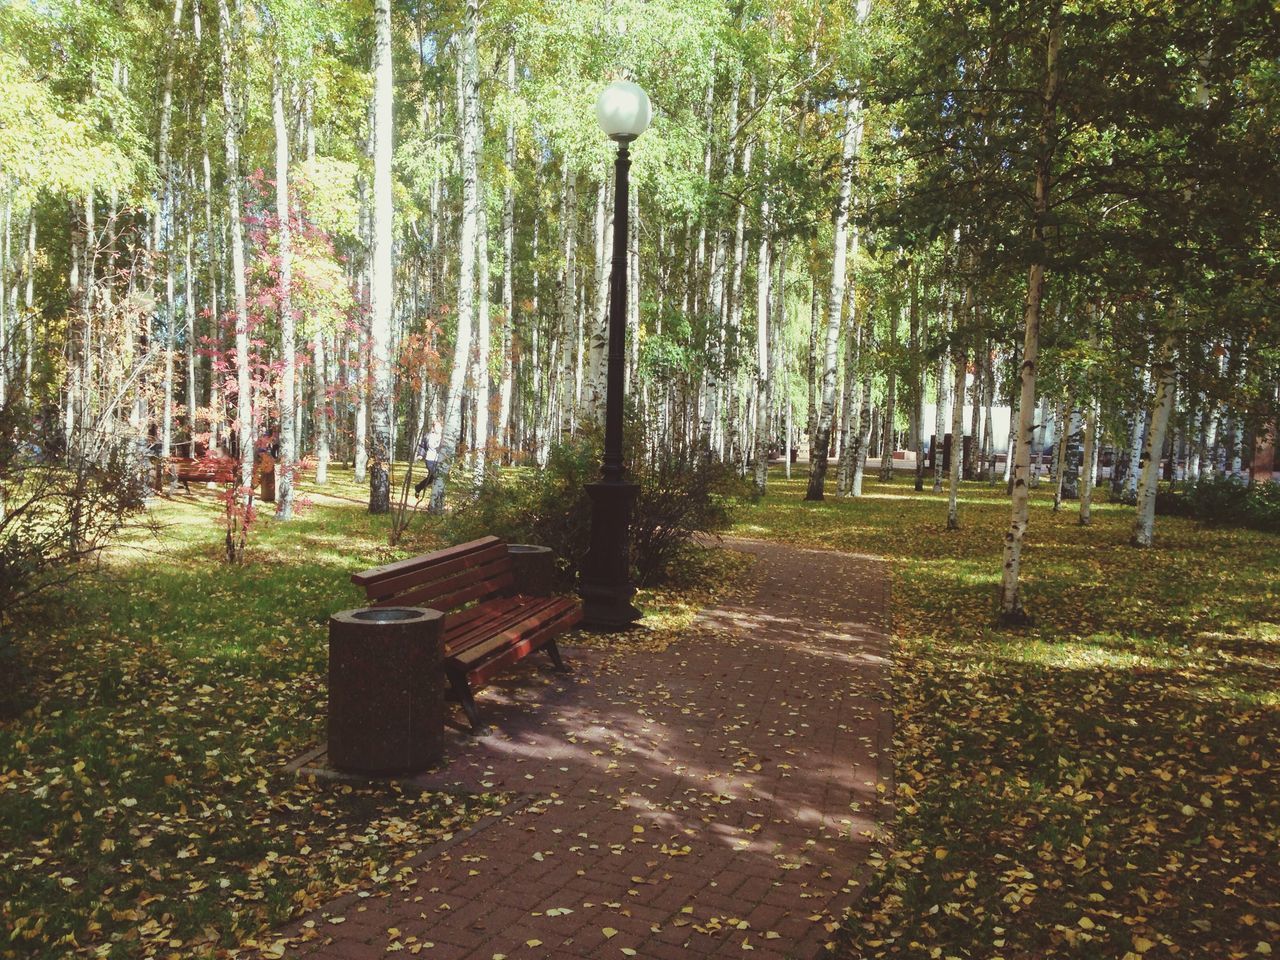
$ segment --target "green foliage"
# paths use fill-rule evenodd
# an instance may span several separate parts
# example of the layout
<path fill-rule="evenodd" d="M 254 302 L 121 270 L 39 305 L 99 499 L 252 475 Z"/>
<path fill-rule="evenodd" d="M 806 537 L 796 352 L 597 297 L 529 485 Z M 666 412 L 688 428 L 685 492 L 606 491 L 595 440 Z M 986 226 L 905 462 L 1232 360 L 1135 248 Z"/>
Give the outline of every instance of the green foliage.
<path fill-rule="evenodd" d="M 1157 495 L 1156 512 L 1160 514 L 1190 517 L 1212 524 L 1230 525 L 1280 534 L 1280 484 L 1273 481 L 1250 484 L 1241 478 L 1216 474 L 1202 477 L 1177 489 L 1161 489 Z"/>
<path fill-rule="evenodd" d="M 1070 513 L 1053 514 L 1048 490 L 1033 494 L 1027 589 L 1036 623 L 1017 633 L 992 630 L 993 602 L 999 582 L 998 543 L 1010 515 L 1004 490 L 964 482 L 962 530 L 945 531 L 945 504 L 903 482 L 867 484 L 862 499 L 805 503 L 803 476 L 787 483 L 773 475 L 768 498 L 742 511 L 735 528 L 745 536 L 883 556 L 892 572 L 894 755 L 892 846 L 846 922 L 835 957 L 990 957 L 1262 956 L 1277 934 L 1263 919 L 1277 916 L 1280 864 L 1274 855 L 1279 798 L 1273 773 L 1280 761 L 1280 700 L 1274 679 L 1280 662 L 1280 545 L 1273 536 L 1234 528 L 1207 533 L 1194 521 L 1173 517 L 1164 520 L 1158 553 L 1129 548 L 1133 511 L 1115 504 L 1096 504 L 1092 526 L 1081 527 Z"/>
<path fill-rule="evenodd" d="M 591 504 L 584 486 L 599 477 L 599 451 L 595 440 L 583 439 L 553 446 L 545 469 L 523 468 L 488 475 L 476 491 L 445 523 L 446 536 L 452 543 L 493 535 L 514 543 L 528 543 L 551 547 L 556 555 L 562 589 L 572 591 L 589 546 L 591 529 Z M 689 463 L 668 459 L 655 464 L 633 463 L 629 475 L 641 488 L 633 508 L 631 532 L 632 564 L 638 586 L 662 584 L 680 576 L 682 563 L 696 548 L 693 541 L 695 534 L 723 530 L 731 523 L 731 507 L 745 492 L 733 472 L 718 464 Z"/>

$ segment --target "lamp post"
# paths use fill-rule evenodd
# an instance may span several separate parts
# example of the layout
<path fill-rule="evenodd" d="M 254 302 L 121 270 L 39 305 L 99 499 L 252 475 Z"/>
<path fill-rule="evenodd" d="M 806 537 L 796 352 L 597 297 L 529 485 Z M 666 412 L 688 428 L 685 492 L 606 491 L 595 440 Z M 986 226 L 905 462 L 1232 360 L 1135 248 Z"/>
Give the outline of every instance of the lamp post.
<path fill-rule="evenodd" d="M 596 103 L 596 116 L 603 131 L 618 144 L 615 166 L 615 203 L 608 342 L 605 435 L 601 479 L 586 488 L 593 506 L 590 548 L 583 563 L 580 588 L 586 626 L 601 630 L 623 629 L 642 615 L 630 602 L 635 589 L 630 577 L 630 516 L 639 486 L 624 479 L 623 440 L 623 404 L 625 361 L 625 313 L 628 296 L 627 257 L 630 142 L 646 130 L 652 117 L 648 97 L 639 86 L 628 81 L 615 81 L 603 89 Z"/>

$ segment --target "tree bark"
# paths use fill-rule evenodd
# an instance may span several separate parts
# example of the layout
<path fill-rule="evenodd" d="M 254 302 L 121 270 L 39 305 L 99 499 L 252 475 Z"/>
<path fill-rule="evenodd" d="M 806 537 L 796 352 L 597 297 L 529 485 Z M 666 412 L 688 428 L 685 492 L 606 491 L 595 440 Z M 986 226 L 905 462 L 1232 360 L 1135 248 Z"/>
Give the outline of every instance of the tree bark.
<path fill-rule="evenodd" d="M 373 206 L 371 258 L 369 364 L 370 368 L 370 514 L 382 514 L 390 511 L 391 421 L 394 403 L 391 362 L 391 326 L 393 310 L 393 203 L 392 180 L 393 139 L 393 101 L 391 0 L 374 0 L 375 41 L 374 46 L 373 147 Z"/>
<path fill-rule="evenodd" d="M 1037 256 L 1029 268 L 1026 307 L 1024 314 L 1024 341 L 1020 368 L 1019 437 L 1014 469 L 1010 525 L 1005 537 L 1001 594 L 1001 618 L 1007 622 L 1025 622 L 1028 617 L 1023 607 L 1019 581 L 1022 546 L 1029 519 L 1029 491 L 1030 451 L 1036 395 L 1041 307 L 1044 286 L 1045 266 L 1039 255 L 1043 247 L 1050 198 L 1053 157 L 1051 130 L 1055 123 L 1060 74 L 1060 53 L 1063 41 L 1060 2 L 1051 5 L 1046 58 L 1046 79 L 1040 124 L 1031 240 Z"/>
<path fill-rule="evenodd" d="M 474 308 L 475 260 L 478 234 L 480 126 L 478 99 L 477 39 L 479 15 L 478 0 L 466 0 L 463 29 L 458 50 L 458 80 L 462 110 L 461 123 L 462 214 L 460 228 L 457 316 L 458 320 L 453 360 L 446 401 L 436 477 L 433 485 L 430 506 L 432 512 L 443 513 L 446 481 L 458 444 L 462 423 L 462 404 L 471 345 Z"/>
<path fill-rule="evenodd" d="M 1143 454 L 1145 460 L 1142 464 L 1136 490 L 1136 512 L 1131 541 L 1134 546 L 1146 548 L 1153 545 L 1156 496 L 1160 470 L 1160 462 L 1168 426 L 1174 404 L 1176 371 L 1173 363 L 1174 339 L 1171 335 L 1162 344 L 1153 367 L 1155 391 L 1150 418 L 1150 423 Z"/>
<path fill-rule="evenodd" d="M 283 87 L 283 65 L 277 53 L 273 67 L 272 109 L 275 140 L 275 159 L 278 278 L 279 291 L 278 310 L 281 340 L 281 392 L 279 405 L 280 455 L 276 469 L 276 519 L 287 520 L 292 519 L 294 494 L 293 473 L 297 459 L 297 441 L 294 416 L 296 367 L 295 350 L 295 326 L 291 296 L 292 266 L 289 192 L 289 146 Z"/>
<path fill-rule="evenodd" d="M 219 20 L 219 44 L 222 72 L 222 92 L 224 111 L 224 136 L 234 297 L 237 388 L 236 407 L 236 433 L 240 463 L 240 484 L 242 496 L 250 496 L 252 491 L 255 425 L 253 421 L 249 360 L 247 285 L 240 190 L 241 182 L 239 147 L 240 120 L 234 84 L 234 34 L 227 0 L 218 0 Z"/>
<path fill-rule="evenodd" d="M 964 347 L 957 342 L 953 359 L 954 371 L 954 380 L 952 393 L 951 444 L 948 485 L 948 505 L 947 530 L 959 529 L 958 510 L 958 491 L 963 461 L 963 401 L 965 393 L 966 375 L 966 357 Z M 968 307 L 970 296 L 966 294 L 966 307 Z"/>
<path fill-rule="evenodd" d="M 761 220 L 762 228 L 757 261 L 757 338 L 755 450 L 755 490 L 762 497 L 766 491 L 769 455 L 769 347 L 771 276 L 770 260 L 772 249 L 769 202 L 766 195 L 761 204 Z"/>
<path fill-rule="evenodd" d="M 850 102 L 846 110 L 842 152 L 842 173 L 834 220 L 832 273 L 824 339 L 821 405 L 811 453 L 811 469 L 805 500 L 816 501 L 823 500 L 832 427 L 835 415 L 839 338 L 845 299 L 848 244 L 848 221 L 852 182 L 861 132 L 861 111 L 856 103 Z"/>

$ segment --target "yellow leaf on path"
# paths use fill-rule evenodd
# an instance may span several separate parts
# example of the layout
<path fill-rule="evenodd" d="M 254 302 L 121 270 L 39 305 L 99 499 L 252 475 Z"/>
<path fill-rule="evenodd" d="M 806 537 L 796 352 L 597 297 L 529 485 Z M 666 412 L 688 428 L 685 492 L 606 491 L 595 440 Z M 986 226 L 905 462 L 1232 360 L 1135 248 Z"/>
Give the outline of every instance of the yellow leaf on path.
<path fill-rule="evenodd" d="M 537 939 L 530 939 L 526 941 L 526 946 L 532 948 L 537 947 L 542 945 L 542 941 Z"/>
<path fill-rule="evenodd" d="M 1085 930 L 1091 930 L 1095 928 L 1094 922 L 1087 916 L 1083 916 L 1078 920 L 1078 925 Z"/>
<path fill-rule="evenodd" d="M 1269 955 L 1273 952 L 1269 942 L 1263 941 L 1259 941 L 1256 948 L 1256 953 L 1264 955 Z"/>
<path fill-rule="evenodd" d="M 605 927 L 601 929 L 603 934 L 606 939 L 610 939 L 618 934 L 618 930 L 611 927 Z"/>
<path fill-rule="evenodd" d="M 1154 941 L 1141 936 L 1135 936 L 1133 940 L 1133 948 L 1140 954 L 1148 951 L 1156 945 Z"/>

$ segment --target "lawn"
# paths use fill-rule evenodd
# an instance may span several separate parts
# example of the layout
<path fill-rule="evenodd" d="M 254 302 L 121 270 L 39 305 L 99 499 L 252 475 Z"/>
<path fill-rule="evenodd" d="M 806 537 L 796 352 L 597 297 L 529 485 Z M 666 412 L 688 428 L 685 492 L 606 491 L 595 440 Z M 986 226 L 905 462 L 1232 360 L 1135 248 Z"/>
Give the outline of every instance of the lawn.
<path fill-rule="evenodd" d="M 79 583 L 25 619 L 16 643 L 34 665 L 39 707 L 0 726 L 0 907 L 6 934 L 0 941 L 0 957 L 201 956 L 257 936 L 269 926 L 360 882 L 392 883 L 397 862 L 494 809 L 502 797 L 466 797 L 302 781 L 281 770 L 287 761 L 323 737 L 327 617 L 338 608 L 360 605 L 358 592 L 346 581 L 351 572 L 434 544 L 424 533 L 395 554 L 386 547 L 386 519 L 373 520 L 362 507 L 364 492 L 340 472 L 329 489 L 288 526 L 260 520 L 243 566 L 222 563 L 218 506 L 211 491 L 161 502 L 154 513 L 163 526 L 160 538 L 142 538 L 112 553 L 107 578 Z"/>
<path fill-rule="evenodd" d="M 1270 535 L 1158 517 L 1156 549 L 1141 552 L 1128 546 L 1131 508 L 1097 503 L 1092 526 L 1079 527 L 1072 503 L 1055 515 L 1046 489 L 1035 496 L 1024 566 L 1026 596 L 1037 623 L 1019 632 L 994 628 L 1001 539 L 1009 514 L 1003 488 L 967 482 L 960 493 L 960 531 L 945 531 L 945 498 L 913 492 L 909 479 L 868 484 L 862 500 L 804 503 L 802 478 L 771 481 L 768 498 L 743 512 L 736 529 L 747 536 L 884 556 L 893 577 L 896 810 L 895 848 L 843 931 L 841 954 L 851 957 L 1258 957 L 1280 949 L 1280 541 Z"/>
<path fill-rule="evenodd" d="M 842 932 L 839 951 L 849 957 L 1257 957 L 1280 947 L 1280 587 L 1280 542 L 1273 536 L 1160 517 L 1157 549 L 1140 553 L 1127 545 L 1131 509 L 1101 502 L 1088 529 L 1036 493 L 1024 571 L 1035 626 L 1016 632 L 993 628 L 1000 541 L 1008 510 L 1001 488 L 964 484 L 959 532 L 945 531 L 945 499 L 913 492 L 908 481 L 869 484 L 861 500 L 805 504 L 803 474 L 788 482 L 774 475 L 767 499 L 741 508 L 735 531 L 745 536 L 883 556 L 893 577 L 896 812 L 893 849 Z M 331 611 L 360 603 L 349 573 L 437 545 L 431 526 L 420 523 L 399 550 L 386 547 L 386 520 L 367 516 L 363 491 L 342 472 L 290 525 L 261 521 L 242 567 L 222 563 L 218 506 L 208 491 L 160 503 L 161 536 L 124 544 L 110 556 L 110 577 L 76 584 L 26 619 L 15 644 L 32 660 L 38 707 L 0 724 L 0 957 L 202 956 L 260 939 L 275 924 L 356 885 L 393 884 L 399 862 L 498 807 L 502 796 L 463 797 L 297 780 L 283 764 L 323 737 L 326 623 Z M 690 595 L 647 598 L 653 650 L 689 625 Z"/>

